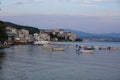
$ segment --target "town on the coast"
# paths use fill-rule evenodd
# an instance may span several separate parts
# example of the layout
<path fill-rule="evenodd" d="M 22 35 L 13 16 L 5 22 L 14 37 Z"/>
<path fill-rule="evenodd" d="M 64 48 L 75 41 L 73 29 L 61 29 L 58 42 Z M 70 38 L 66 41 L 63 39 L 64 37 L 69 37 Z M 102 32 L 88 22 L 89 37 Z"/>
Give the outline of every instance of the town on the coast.
<path fill-rule="evenodd" d="M 24 44 L 35 44 L 40 45 L 46 43 L 57 42 L 61 41 L 59 42 L 74 41 L 82 41 L 82 39 L 78 39 L 76 35 L 77 34 L 74 34 L 70 32 L 64 31 L 64 29 L 40 29 L 40 30 L 35 32 L 33 28 L 31 27 L 30 26 L 28 30 L 22 27 L 20 28 L 14 27 L 9 25 L 9 26 L 5 24 L 5 23 L 1 21 L 0 24 L 0 41 L 1 45 L 3 44 L 5 48 L 7 48 L 13 45 Z M 31 29 L 31 32 L 29 30 Z M 33 30 L 33 33 L 30 33 L 32 32 Z"/>
<path fill-rule="evenodd" d="M 0 49 L 8 48 L 13 45 L 17 45 L 22 44 L 26 45 L 27 44 L 39 45 L 48 44 L 53 44 L 53 42 L 67 42 L 82 41 L 82 39 L 77 37 L 77 35 L 69 31 L 65 31 L 64 29 L 36 29 L 32 27 L 22 27 L 18 25 L 16 25 L 20 27 L 15 27 L 15 25 L 7 25 L 2 21 L 0 21 Z M 76 45 L 76 51 L 78 51 L 78 52 L 82 49 L 83 52 L 90 52 L 90 53 L 94 51 L 95 49 L 104 50 L 118 50 L 118 48 L 113 48 L 110 46 L 105 47 L 95 46 L 92 45 L 89 47 L 85 45 Z M 64 48 L 56 48 L 52 46 L 44 46 L 45 49 L 59 50 L 62 51 L 60 50 L 64 51 Z M 72 47 L 74 46 L 70 46 L 68 47 Z"/>
<path fill-rule="evenodd" d="M 29 31 L 29 30 L 22 28 L 20 29 L 14 28 L 11 26 L 4 26 L 5 30 L 6 37 L 8 37 L 3 41 L 6 42 L 4 41 L 11 43 L 19 43 L 23 44 L 35 42 L 46 41 L 55 41 L 53 42 L 62 41 L 74 41 L 78 40 L 76 34 L 72 34 L 74 33 L 64 31 L 64 29 L 42 29 L 38 31 L 40 32 L 34 32 L 32 35 Z M 3 35 L 1 30 L 1 36 Z M 1 22 L 0 24 L 2 24 Z M 0 27 L 2 27 L 1 25 Z"/>

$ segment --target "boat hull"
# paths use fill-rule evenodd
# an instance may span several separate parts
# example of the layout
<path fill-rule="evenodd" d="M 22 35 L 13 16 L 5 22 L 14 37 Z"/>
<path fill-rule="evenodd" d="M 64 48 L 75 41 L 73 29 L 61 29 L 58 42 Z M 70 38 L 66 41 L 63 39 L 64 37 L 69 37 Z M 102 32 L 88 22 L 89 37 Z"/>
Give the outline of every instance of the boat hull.
<path fill-rule="evenodd" d="M 64 48 L 53 48 L 53 51 L 64 51 Z"/>
<path fill-rule="evenodd" d="M 80 50 L 81 53 L 93 53 L 95 51 L 93 50 Z"/>

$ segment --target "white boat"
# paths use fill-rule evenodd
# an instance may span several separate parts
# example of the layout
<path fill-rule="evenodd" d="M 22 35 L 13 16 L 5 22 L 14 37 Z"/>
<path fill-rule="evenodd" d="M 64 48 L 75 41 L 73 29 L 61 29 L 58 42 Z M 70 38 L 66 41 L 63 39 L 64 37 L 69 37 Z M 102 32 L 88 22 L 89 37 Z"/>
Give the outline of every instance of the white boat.
<path fill-rule="evenodd" d="M 34 44 L 36 45 L 40 45 L 49 44 L 51 42 L 47 41 L 35 41 Z"/>
<path fill-rule="evenodd" d="M 94 50 L 80 50 L 81 53 L 93 53 Z"/>
<path fill-rule="evenodd" d="M 53 48 L 53 51 L 64 51 L 64 48 Z"/>
<path fill-rule="evenodd" d="M 47 45 L 49 46 L 43 45 L 42 49 L 43 48 L 45 50 L 53 50 L 54 46 L 51 46 Z"/>
<path fill-rule="evenodd" d="M 86 48 L 81 50 L 80 51 L 80 52 L 85 53 L 93 53 L 94 52 L 94 48 Z"/>

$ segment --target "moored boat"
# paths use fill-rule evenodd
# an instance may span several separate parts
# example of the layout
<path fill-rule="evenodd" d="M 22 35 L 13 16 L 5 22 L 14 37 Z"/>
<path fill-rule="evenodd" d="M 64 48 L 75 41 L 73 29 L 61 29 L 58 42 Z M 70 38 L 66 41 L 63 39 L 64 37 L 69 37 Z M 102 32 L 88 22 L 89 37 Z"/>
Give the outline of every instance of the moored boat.
<path fill-rule="evenodd" d="M 43 46 L 42 48 L 45 50 L 53 50 L 54 46 Z"/>
<path fill-rule="evenodd" d="M 80 50 L 80 52 L 85 53 L 93 53 L 94 51 L 94 49 L 92 48 L 87 48 Z"/>
<path fill-rule="evenodd" d="M 93 53 L 95 51 L 93 50 L 80 50 L 80 52 L 85 53 Z"/>
<path fill-rule="evenodd" d="M 53 48 L 53 51 L 64 51 L 64 48 L 60 48 L 57 47 Z"/>

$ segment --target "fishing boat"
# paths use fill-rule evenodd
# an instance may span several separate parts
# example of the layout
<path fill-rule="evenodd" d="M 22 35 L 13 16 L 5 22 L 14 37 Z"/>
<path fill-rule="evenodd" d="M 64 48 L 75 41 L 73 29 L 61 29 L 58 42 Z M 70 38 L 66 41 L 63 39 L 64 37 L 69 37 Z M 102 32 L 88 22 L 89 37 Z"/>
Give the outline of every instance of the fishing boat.
<path fill-rule="evenodd" d="M 94 50 L 80 50 L 80 52 L 85 53 L 93 53 Z"/>
<path fill-rule="evenodd" d="M 42 49 L 43 48 L 45 50 L 53 50 L 54 46 L 47 45 L 43 45 Z"/>
<path fill-rule="evenodd" d="M 53 47 L 53 51 L 64 51 L 64 48 L 55 47 L 54 49 Z"/>
<path fill-rule="evenodd" d="M 86 48 L 82 50 L 79 51 L 82 53 L 93 53 L 94 51 L 94 49 L 92 48 Z"/>

